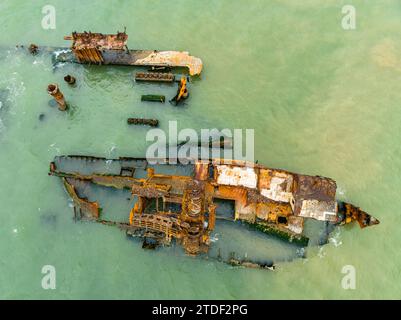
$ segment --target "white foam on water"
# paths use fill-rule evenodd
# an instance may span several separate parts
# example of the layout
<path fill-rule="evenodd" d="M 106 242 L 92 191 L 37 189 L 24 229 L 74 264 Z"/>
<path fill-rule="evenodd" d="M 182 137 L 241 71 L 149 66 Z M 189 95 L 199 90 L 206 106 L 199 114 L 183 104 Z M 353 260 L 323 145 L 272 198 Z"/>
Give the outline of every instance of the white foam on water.
<path fill-rule="evenodd" d="M 63 67 L 63 66 L 67 64 L 64 62 L 58 62 L 51 68 L 55 69 Z"/>
<path fill-rule="evenodd" d="M 0 80 L 0 88 L 3 88 L 2 87 L 6 89 L 8 93 L 6 99 L 6 100 L 10 106 L 8 110 L 9 113 L 15 115 L 15 111 L 12 108 L 15 104 L 18 98 L 19 97 L 24 94 L 24 93 L 26 89 L 25 84 L 24 82 L 19 80 L 20 76 L 18 72 L 13 72 L 11 77 L 4 78 Z M 2 106 L 3 108 L 5 104 L 1 101 L 0 110 Z"/>
<path fill-rule="evenodd" d="M 74 204 L 72 199 L 68 199 L 68 207 L 70 208 L 74 208 L 75 205 Z"/>
<path fill-rule="evenodd" d="M 54 53 L 53 53 L 56 59 L 57 59 L 60 54 L 65 54 L 71 52 L 71 50 L 69 49 L 62 49 L 54 51 Z"/>
<path fill-rule="evenodd" d="M 341 232 L 340 228 L 337 228 L 337 231 L 330 237 L 329 238 L 329 243 L 331 243 L 336 247 L 342 245 L 341 236 Z"/>
<path fill-rule="evenodd" d="M 117 148 L 116 145 L 113 144 L 111 148 L 110 149 L 109 151 L 108 149 L 108 158 L 112 158 L 115 157 Z"/>
<path fill-rule="evenodd" d="M 56 143 L 52 143 L 54 144 L 49 145 L 48 151 L 51 152 L 49 151 L 53 151 L 55 150 L 57 155 L 60 155 L 61 153 L 61 152 L 60 148 L 56 147 Z"/>
<path fill-rule="evenodd" d="M 210 241 L 213 242 L 213 243 L 218 241 L 219 239 L 218 234 L 216 234 L 210 237 Z"/>
<path fill-rule="evenodd" d="M 1 118 L 0 119 L 0 134 L 4 129 L 5 127 Z M 2 108 L 4 104 L 3 105 L 2 101 L 0 101 L 0 112 Z"/>
<path fill-rule="evenodd" d="M 296 253 L 298 257 L 303 257 L 305 254 L 305 248 L 300 248 L 296 250 Z"/>
<path fill-rule="evenodd" d="M 337 187 L 337 194 L 343 197 L 344 195 L 345 197 L 346 191 L 343 187 Z"/>
<path fill-rule="evenodd" d="M 35 59 L 32 63 L 35 67 L 39 67 L 42 70 L 51 71 L 53 68 L 53 66 L 49 64 L 49 63 L 48 59 L 44 59 L 42 58 L 40 59 Z"/>
<path fill-rule="evenodd" d="M 326 253 L 323 246 L 320 246 L 319 249 L 318 254 L 317 254 L 320 259 L 321 257 L 321 259 L 325 257 L 326 255 Z"/>

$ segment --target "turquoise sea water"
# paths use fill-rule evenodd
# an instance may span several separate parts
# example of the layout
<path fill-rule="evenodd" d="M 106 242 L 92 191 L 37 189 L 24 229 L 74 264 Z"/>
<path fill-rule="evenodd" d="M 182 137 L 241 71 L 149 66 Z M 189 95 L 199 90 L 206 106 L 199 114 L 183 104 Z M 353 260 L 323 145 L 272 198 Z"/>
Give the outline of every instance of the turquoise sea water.
<path fill-rule="evenodd" d="M 401 298 L 400 206 L 401 174 L 401 47 L 400 43 L 401 3 L 395 0 L 365 1 L 226 0 L 214 1 L 36 1 L 0 0 L 0 7 L 0 207 L 0 298 L 66 298 L 180 299 L 203 298 L 239 299 L 264 298 L 334 299 Z M 317 174 L 334 178 L 339 186 L 338 197 L 360 206 L 380 220 L 380 225 L 362 230 L 355 225 L 336 231 L 329 245 L 309 250 L 308 258 L 280 264 L 276 272 L 232 268 L 220 263 L 185 257 L 170 250 L 144 251 L 139 243 L 128 241 L 120 230 L 96 224 L 74 223 L 66 195 L 59 180 L 47 175 L 49 163 L 56 154 L 89 154 L 107 157 L 145 155 L 147 127 L 127 127 L 126 117 L 136 116 L 159 119 L 161 128 L 167 129 L 168 120 L 177 120 L 179 128 L 251 128 L 255 130 L 255 158 L 265 165 L 308 174 Z M 157 87 L 135 84 L 131 78 L 133 69 L 128 67 L 65 65 L 53 70 L 49 56 L 34 57 L 15 49 L 15 44 L 61 46 L 69 46 L 62 38 L 74 31 L 88 30 L 109 33 L 123 30 L 125 25 L 129 34 L 128 47 L 135 49 L 185 50 L 203 59 L 204 70 L 199 80 L 191 83 L 190 99 L 184 108 L 140 103 L 140 96 Z M 60 84 L 74 112 L 62 113 L 49 106 L 46 88 L 52 81 Z M 57 274 L 57 290 L 42 290 L 42 265 L 55 265 Z M 344 31 L 341 26 L 343 4 L 353 4 L 356 9 L 356 30 Z M 41 25 L 42 7 L 50 3 L 56 8 L 56 30 L 44 30 Z M 353 265 L 356 269 L 356 290 L 344 290 L 341 285 L 343 265 Z M 126 214 L 126 204 L 115 201 L 116 205 L 105 205 L 111 214 Z M 63 75 L 71 73 L 79 80 L 76 89 L 63 84 Z M 168 96 L 174 94 L 175 88 L 163 87 L 157 88 Z"/>

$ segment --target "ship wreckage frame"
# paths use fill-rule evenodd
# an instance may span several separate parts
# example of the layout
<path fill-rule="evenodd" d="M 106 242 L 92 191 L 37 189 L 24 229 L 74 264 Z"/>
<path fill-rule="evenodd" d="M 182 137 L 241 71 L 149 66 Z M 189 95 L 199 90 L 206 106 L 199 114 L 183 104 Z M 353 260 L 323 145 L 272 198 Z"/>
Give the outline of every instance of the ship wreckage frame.
<path fill-rule="evenodd" d="M 308 245 L 308 239 L 304 234 L 304 222 L 309 219 L 320 221 L 334 227 L 356 222 L 362 229 L 380 222 L 354 205 L 336 200 L 336 182 L 329 178 L 292 173 L 284 170 L 268 168 L 258 164 L 243 161 L 218 159 L 196 160 L 190 164 L 192 175 L 171 175 L 158 173 L 146 159 L 132 158 L 107 159 L 88 156 L 58 156 L 51 162 L 49 175 L 60 177 L 68 194 L 73 201 L 75 219 L 86 220 L 119 227 L 129 235 L 153 241 L 155 245 L 168 245 L 173 241 L 182 246 L 188 255 L 201 255 L 207 253 L 212 242 L 210 238 L 219 217 L 216 213 L 218 206 L 218 199 L 234 201 L 234 212 L 233 221 L 239 221 L 251 227 L 257 232 L 266 233 L 303 246 Z M 98 33 L 74 33 L 64 39 L 73 41 L 72 47 L 57 55 L 56 61 L 94 64 L 110 64 L 153 67 L 159 69 L 181 67 L 188 68 L 189 76 L 200 75 L 202 68 L 202 61 L 186 52 L 166 51 L 127 50 L 127 36 L 125 32 L 114 35 L 105 35 Z M 116 222 L 102 219 L 100 203 L 90 201 L 80 194 L 78 185 L 83 182 L 110 188 L 128 189 L 137 200 L 127 216 L 127 222 Z M 101 161 L 117 165 L 119 173 L 87 172 L 70 171 L 59 167 L 63 161 L 73 159 L 90 163 Z M 241 260 L 231 257 L 227 263 L 248 267 L 272 267 L 247 260 Z M 158 78 L 167 79 L 172 77 L 149 74 L 138 77 L 154 79 Z M 59 104 L 65 104 L 64 98 L 50 92 Z M 138 169 L 146 171 L 146 177 L 135 177 Z M 35 55 L 41 48 L 31 44 L 30 51 Z M 176 96 L 187 93 L 182 86 Z M 163 164 L 171 166 L 166 159 Z"/>
<path fill-rule="evenodd" d="M 354 205 L 335 200 L 336 182 L 329 178 L 297 174 L 278 169 L 271 169 L 258 164 L 243 161 L 216 159 L 198 160 L 191 164 L 192 176 L 159 174 L 146 159 L 130 158 L 108 159 L 86 156 L 59 156 L 51 163 L 49 175 L 60 177 L 74 204 L 74 217 L 79 220 L 87 220 L 109 225 L 117 226 L 129 235 L 146 239 L 152 239 L 158 244 L 168 245 L 174 240 L 183 247 L 188 255 L 207 253 L 211 243 L 210 236 L 216 225 L 216 200 L 234 200 L 234 220 L 242 222 L 260 232 L 275 236 L 307 247 L 309 239 L 303 235 L 304 220 L 311 219 L 322 221 L 333 226 L 357 222 L 362 229 L 380 222 Z M 117 189 L 128 189 L 137 200 L 130 212 L 126 223 L 109 221 L 101 219 L 101 209 L 98 202 L 92 202 L 85 198 L 80 197 L 77 191 L 80 181 Z M 59 170 L 57 164 L 67 160 L 74 160 L 92 162 L 101 161 L 110 164 L 118 164 L 119 174 L 92 173 L 88 174 Z M 231 256 L 227 263 L 248 267 L 263 268 L 272 266 L 245 260 L 240 260 Z M 135 178 L 135 170 L 146 170 L 148 176 L 141 178 Z M 166 210 L 172 205 L 178 206 L 178 210 Z M 173 166 L 165 160 L 164 165 Z"/>

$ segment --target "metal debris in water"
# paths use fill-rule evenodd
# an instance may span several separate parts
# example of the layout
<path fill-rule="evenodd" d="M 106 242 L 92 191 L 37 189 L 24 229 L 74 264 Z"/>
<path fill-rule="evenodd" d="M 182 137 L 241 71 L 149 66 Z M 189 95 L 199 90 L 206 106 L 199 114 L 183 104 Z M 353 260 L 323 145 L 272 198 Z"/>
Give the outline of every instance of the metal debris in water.
<path fill-rule="evenodd" d="M 142 95 L 141 97 L 141 101 L 145 101 L 156 102 L 164 103 L 165 101 L 165 97 L 164 95 L 160 95 L 150 94 L 148 95 Z"/>
<path fill-rule="evenodd" d="M 66 75 L 64 78 L 65 82 L 66 82 L 71 85 L 74 85 L 76 82 L 76 78 L 70 75 Z"/>
<path fill-rule="evenodd" d="M 152 127 L 157 127 L 159 122 L 157 119 L 153 119 L 135 118 L 128 118 L 127 121 L 128 124 L 133 125 L 148 125 Z"/>
<path fill-rule="evenodd" d="M 60 90 L 57 84 L 49 84 L 47 88 L 47 92 L 54 98 L 58 105 L 59 110 L 64 111 L 67 109 L 67 105 L 65 101 L 64 96 Z"/>
<path fill-rule="evenodd" d="M 174 74 L 170 73 L 154 72 L 139 72 L 135 74 L 135 80 L 138 81 L 161 82 L 172 82 L 176 79 L 175 78 Z"/>
<path fill-rule="evenodd" d="M 28 49 L 29 51 L 32 55 L 36 55 L 38 52 L 39 47 L 37 45 L 33 44 L 31 44 Z"/>
<path fill-rule="evenodd" d="M 175 105 L 177 105 L 185 99 L 187 99 L 189 95 L 189 93 L 187 87 L 187 78 L 184 76 L 182 76 L 178 86 L 177 94 L 170 100 L 170 102 L 174 102 Z"/>

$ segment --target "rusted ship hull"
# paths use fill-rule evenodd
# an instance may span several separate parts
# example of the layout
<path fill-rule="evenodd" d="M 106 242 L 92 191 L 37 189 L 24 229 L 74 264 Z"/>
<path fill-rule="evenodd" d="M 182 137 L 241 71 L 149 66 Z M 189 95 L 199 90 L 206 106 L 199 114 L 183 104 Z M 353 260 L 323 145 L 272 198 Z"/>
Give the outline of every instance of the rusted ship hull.
<path fill-rule="evenodd" d="M 128 35 L 123 31 L 116 34 L 106 34 L 87 32 L 80 33 L 74 32 L 69 36 L 64 37 L 65 40 L 73 40 L 70 51 L 65 51 L 64 58 L 59 54 L 56 59 L 86 64 L 126 65 L 131 66 L 166 67 L 170 68 L 175 67 L 188 68 L 190 76 L 200 75 L 203 65 L 201 59 L 190 55 L 185 51 L 169 51 L 147 50 L 129 50 L 127 46 Z"/>
<path fill-rule="evenodd" d="M 186 51 L 158 50 L 129 50 L 127 46 L 128 35 L 124 31 L 113 34 L 107 34 L 87 32 L 78 33 L 74 32 L 69 36 L 64 37 L 65 40 L 73 40 L 72 44 L 70 48 L 56 47 L 45 47 L 32 44 L 27 48 L 30 53 L 34 55 L 45 53 L 53 53 L 54 57 L 54 62 L 73 62 L 83 64 L 114 65 L 149 67 L 180 68 L 187 68 L 190 76 L 196 76 L 201 74 L 203 66 L 202 60 L 198 57 L 192 56 Z M 23 46 L 16 46 L 22 48 L 26 48 Z"/>
<path fill-rule="evenodd" d="M 159 67 L 182 68 L 187 68 L 190 75 L 193 76 L 200 75 L 202 68 L 202 62 L 199 58 L 192 56 L 187 52 L 173 51 L 139 50 L 118 51 L 114 50 L 102 50 L 102 59 L 95 57 L 88 57 L 86 60 L 77 58 L 73 51 L 69 48 L 56 48 L 55 62 L 69 62 L 85 64 L 123 65 L 127 66 L 150 67 L 155 66 Z"/>
<path fill-rule="evenodd" d="M 67 192 L 74 202 L 76 219 L 95 221 L 105 224 L 117 225 L 131 235 L 152 238 L 161 243 L 167 244 L 174 240 L 184 248 L 187 254 L 194 255 L 206 253 L 211 245 L 210 236 L 219 217 L 216 213 L 218 199 L 229 200 L 235 204 L 233 220 L 242 221 L 257 231 L 275 235 L 286 240 L 306 247 L 309 238 L 304 234 L 304 221 L 310 219 L 322 222 L 327 226 L 341 225 L 357 221 L 361 228 L 379 223 L 379 221 L 353 205 L 335 200 L 336 185 L 335 181 L 325 177 L 295 174 L 284 170 L 272 169 L 256 164 L 251 164 L 240 161 L 229 161 L 218 159 L 197 161 L 188 167 L 189 175 L 171 175 L 158 173 L 145 159 L 131 158 L 124 158 L 109 160 L 101 158 L 81 156 L 56 157 L 51 164 L 49 174 L 62 178 Z M 98 202 L 92 202 L 80 196 L 75 187 L 76 182 L 84 182 L 112 188 L 129 190 L 137 200 L 129 213 L 126 224 L 103 220 L 100 215 L 100 207 Z M 88 163 L 104 162 L 113 168 L 106 173 L 96 169 L 86 169 L 81 172 L 67 168 L 62 164 L 69 161 L 80 161 L 84 169 Z"/>

